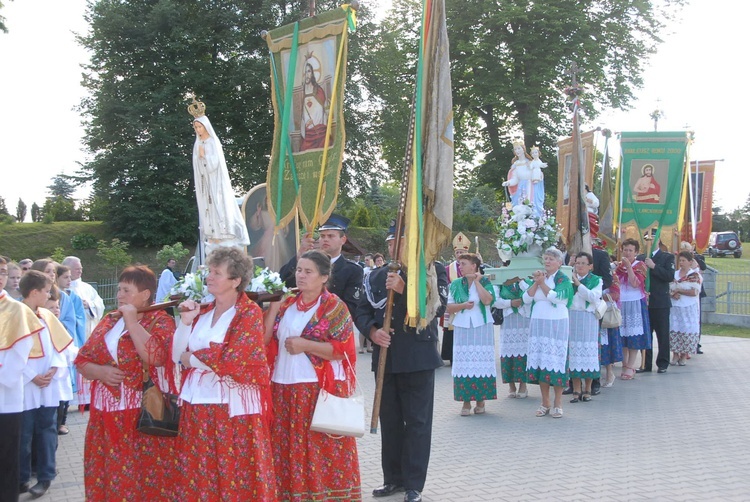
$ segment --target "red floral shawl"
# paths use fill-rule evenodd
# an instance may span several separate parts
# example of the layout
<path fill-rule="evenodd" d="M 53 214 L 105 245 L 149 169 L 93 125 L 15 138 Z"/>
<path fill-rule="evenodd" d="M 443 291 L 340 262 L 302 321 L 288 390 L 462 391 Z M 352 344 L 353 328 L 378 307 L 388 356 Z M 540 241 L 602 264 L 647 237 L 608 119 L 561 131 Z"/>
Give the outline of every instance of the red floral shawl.
<path fill-rule="evenodd" d="M 638 281 L 638 287 L 644 296 L 646 294 L 645 287 L 645 283 L 647 275 L 647 266 L 642 262 L 637 260 L 631 265 Z M 617 267 L 615 271 L 620 284 L 627 284 L 629 285 L 627 267 L 620 263 Z"/>
<path fill-rule="evenodd" d="M 264 341 L 264 328 L 261 309 L 257 304 L 249 300 L 245 294 L 241 292 L 238 296 L 235 306 L 236 312 L 228 328 L 223 342 L 219 343 L 211 342 L 208 348 L 196 350 L 192 354 L 211 369 L 223 383 L 229 386 L 251 388 L 258 390 L 262 414 L 268 417 L 271 409 L 270 378 Z M 215 307 L 215 301 L 203 308 L 192 324 L 194 328 L 200 317 L 209 314 Z"/>
<path fill-rule="evenodd" d="M 330 343 L 333 347 L 335 356 L 343 358 L 345 353 L 348 357 L 348 361 L 342 360 L 345 373 L 345 389 L 340 389 L 336 382 L 332 365 L 329 361 L 309 353 L 305 353 L 315 369 L 320 387 L 332 394 L 345 397 L 351 394 L 354 389 L 354 367 L 356 360 L 355 340 L 353 334 L 353 324 L 346 304 L 337 296 L 324 289 L 320 301 L 320 305 L 300 334 L 302 338 L 313 341 Z M 276 317 L 273 329 L 273 337 L 268 347 L 269 363 L 272 372 L 279 349 L 279 343 L 277 335 L 280 321 L 289 307 L 294 304 L 301 292 L 296 295 L 288 297 L 282 304 Z"/>
<path fill-rule="evenodd" d="M 118 343 L 118 363 L 113 359 L 106 345 L 105 336 L 117 323 L 117 319 L 108 314 L 101 320 L 79 352 L 74 362 L 75 366 L 82 367 L 89 363 L 103 365 L 116 366 L 126 374 L 123 384 L 132 389 L 138 391 L 142 391 L 143 375 L 143 363 L 128 332 L 124 332 Z M 174 319 L 162 310 L 144 313 L 142 318 L 137 322 L 150 333 L 151 337 L 147 345 L 149 352 L 159 361 L 163 361 L 164 373 L 167 378 L 169 389 L 159 389 L 164 392 L 176 393 L 177 389 L 174 379 L 174 364 L 171 359 L 171 343 L 175 328 Z M 149 370 L 151 378 L 155 385 L 160 386 L 160 380 L 155 366 L 150 366 Z M 115 399 L 120 399 L 120 387 L 105 386 Z M 101 382 L 95 380 L 92 384 L 92 395 L 95 390 L 94 386 L 105 385 Z M 140 404 L 140 396 L 137 403 L 128 403 L 131 405 Z"/>

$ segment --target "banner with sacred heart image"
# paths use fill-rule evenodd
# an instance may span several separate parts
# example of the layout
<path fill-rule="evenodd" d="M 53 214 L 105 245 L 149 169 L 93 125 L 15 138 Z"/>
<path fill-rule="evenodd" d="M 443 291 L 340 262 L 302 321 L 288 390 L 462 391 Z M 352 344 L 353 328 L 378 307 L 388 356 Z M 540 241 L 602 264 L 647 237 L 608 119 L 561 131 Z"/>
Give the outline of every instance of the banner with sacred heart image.
<path fill-rule="evenodd" d="M 310 231 L 332 213 L 336 205 L 345 140 L 345 133 L 343 109 L 346 74 L 348 31 L 356 28 L 356 13 L 348 4 L 338 8 L 268 32 L 265 37 L 270 51 L 271 89 L 275 120 L 272 152 L 267 177 L 268 208 L 277 229 L 284 228 L 295 216 L 297 208 L 302 225 Z"/>
<path fill-rule="evenodd" d="M 617 219 L 623 238 L 631 237 L 641 241 L 646 232 L 657 232 L 661 240 L 670 250 L 674 250 L 679 243 L 679 230 L 685 202 L 688 147 L 688 136 L 683 132 L 621 132 L 622 165 L 618 177 Z"/>

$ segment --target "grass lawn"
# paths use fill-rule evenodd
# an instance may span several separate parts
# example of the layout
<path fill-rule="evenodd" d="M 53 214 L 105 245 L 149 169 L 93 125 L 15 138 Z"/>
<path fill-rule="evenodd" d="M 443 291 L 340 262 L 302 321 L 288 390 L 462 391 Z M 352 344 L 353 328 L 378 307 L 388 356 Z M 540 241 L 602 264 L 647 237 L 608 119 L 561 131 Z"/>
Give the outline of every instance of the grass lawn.
<path fill-rule="evenodd" d="M 701 334 L 720 336 L 746 338 L 750 338 L 750 329 L 732 326 L 709 324 L 701 324 Z"/>

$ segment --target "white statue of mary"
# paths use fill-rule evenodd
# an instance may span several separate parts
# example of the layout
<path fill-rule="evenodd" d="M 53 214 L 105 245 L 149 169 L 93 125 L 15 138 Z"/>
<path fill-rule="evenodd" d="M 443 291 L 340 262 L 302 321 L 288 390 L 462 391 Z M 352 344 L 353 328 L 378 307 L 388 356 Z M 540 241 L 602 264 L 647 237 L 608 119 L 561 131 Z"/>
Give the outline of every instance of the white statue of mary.
<path fill-rule="evenodd" d="M 196 195 L 199 212 L 199 224 L 202 236 L 207 245 L 207 252 L 214 246 L 246 246 L 250 243 L 246 225 L 234 195 L 230 180 L 222 146 L 209 120 L 205 115 L 205 105 L 194 98 L 188 110 L 194 117 L 193 126 L 196 136 L 192 157 L 195 181 Z"/>
<path fill-rule="evenodd" d="M 535 217 L 541 216 L 544 209 L 544 183 L 541 169 L 548 166 L 539 159 L 539 151 L 537 147 L 533 158 L 526 153 L 525 145 L 520 141 L 514 143 L 514 160 L 508 175 L 508 180 L 501 185 L 509 188 L 512 205 L 516 206 L 528 199 L 533 207 Z"/>

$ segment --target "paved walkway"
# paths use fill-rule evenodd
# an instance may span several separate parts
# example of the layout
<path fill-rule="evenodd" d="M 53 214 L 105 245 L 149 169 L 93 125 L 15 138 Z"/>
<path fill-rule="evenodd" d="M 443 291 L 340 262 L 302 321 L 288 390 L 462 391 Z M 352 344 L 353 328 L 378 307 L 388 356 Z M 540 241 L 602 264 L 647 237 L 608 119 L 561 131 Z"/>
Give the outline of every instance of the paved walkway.
<path fill-rule="evenodd" d="M 640 374 L 632 381 L 619 380 L 588 403 L 571 404 L 563 400 L 565 416 L 560 420 L 533 417 L 540 398 L 538 386 L 532 386 L 526 400 L 506 399 L 505 384 L 498 388 L 499 401 L 489 401 L 484 416 L 459 417 L 460 403 L 453 402 L 450 366 L 437 370 L 432 456 L 424 496 L 424 501 L 550 501 L 654 500 L 667 501 L 711 500 L 734 501 L 750 500 L 750 403 L 746 386 L 750 356 L 750 340 L 705 336 L 702 342 L 705 354 L 693 357 L 685 367 L 670 367 L 668 374 Z M 82 455 L 87 415 L 72 412 L 69 418 L 70 435 L 60 438 L 58 457 L 59 475 L 43 501 L 84 501 Z M 367 433 L 358 443 L 364 500 L 372 502 L 371 490 L 382 482 L 380 463 L 380 436 Z M 375 385 L 369 369 L 371 354 L 363 354 L 357 362 L 369 409 Z M 402 500 L 402 494 L 379 500 L 390 502 Z M 30 500 L 30 495 L 22 495 L 21 500 Z"/>

